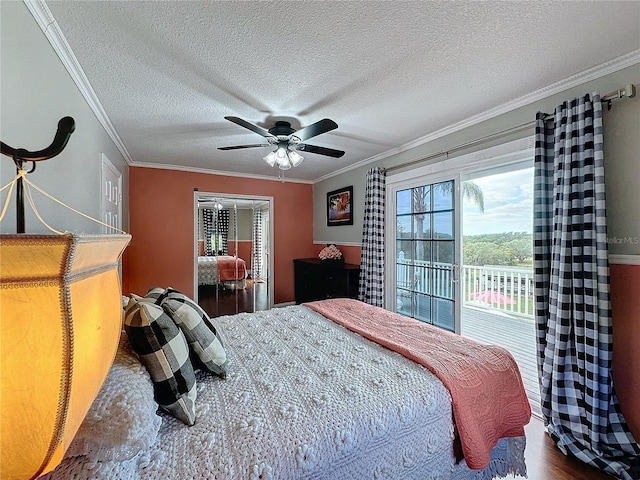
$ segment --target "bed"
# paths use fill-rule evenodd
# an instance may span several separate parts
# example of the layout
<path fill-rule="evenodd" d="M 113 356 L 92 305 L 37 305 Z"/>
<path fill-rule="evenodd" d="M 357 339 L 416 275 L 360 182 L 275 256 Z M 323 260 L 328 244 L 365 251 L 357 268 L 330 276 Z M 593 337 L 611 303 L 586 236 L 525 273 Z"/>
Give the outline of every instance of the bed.
<path fill-rule="evenodd" d="M 211 319 L 224 342 L 227 370 L 226 379 L 202 371 L 196 372 L 197 392 L 195 425 L 189 426 L 163 412 L 156 413 L 150 383 L 125 337 L 101 394 L 93 405 L 98 411 L 90 412 L 61 465 L 43 478 L 48 480 L 75 479 L 313 479 L 424 479 L 487 480 L 512 473 L 526 475 L 524 427 L 531 414 L 516 365 L 505 350 L 471 344 L 481 363 L 490 363 L 489 370 L 507 372 L 508 381 L 500 380 L 503 385 L 491 388 L 495 398 L 481 401 L 473 413 L 480 423 L 462 425 L 463 412 L 455 407 L 456 386 L 450 389 L 431 371 L 445 368 L 445 383 L 458 376 L 464 379 L 464 386 L 482 390 L 483 373 L 466 378 L 459 360 L 436 359 L 436 367 L 427 367 L 407 357 L 420 356 L 411 343 L 406 352 L 396 352 L 366 337 L 372 323 L 397 322 L 397 314 L 342 298 Z M 450 346 L 437 346 L 451 340 L 451 349 L 467 348 L 470 341 L 427 325 L 435 343 L 424 350 L 446 352 Z M 402 343 L 413 334 L 406 326 L 426 325 L 408 318 L 409 324 L 402 323 L 381 343 Z M 472 439 L 491 437 L 496 441 L 487 450 L 469 443 L 469 429 Z M 473 469 L 466 464 L 472 458 L 475 465 Z M 498 423 L 489 426 L 489 416 Z M 487 395 L 477 390 L 477 398 Z M 482 410 L 490 404 L 493 411 Z"/>
<path fill-rule="evenodd" d="M 244 289 L 246 285 L 246 281 L 247 273 L 245 260 L 232 256 L 221 255 L 217 256 L 198 256 L 198 285 L 221 285 L 227 288 L 238 289 Z"/>

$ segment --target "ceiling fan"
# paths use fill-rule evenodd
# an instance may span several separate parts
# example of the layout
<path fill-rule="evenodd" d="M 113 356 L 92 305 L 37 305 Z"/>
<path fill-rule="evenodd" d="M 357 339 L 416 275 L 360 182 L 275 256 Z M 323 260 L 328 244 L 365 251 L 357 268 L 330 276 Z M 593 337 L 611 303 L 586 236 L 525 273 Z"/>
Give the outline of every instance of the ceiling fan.
<path fill-rule="evenodd" d="M 229 150 L 275 146 L 275 150 L 263 158 L 271 166 L 277 165 L 282 171 L 298 165 L 302 162 L 303 158 L 298 152 L 302 151 L 337 158 L 343 157 L 344 151 L 304 143 L 306 140 L 338 128 L 337 124 L 332 120 L 326 118 L 296 131 L 292 128 L 290 123 L 286 121 L 276 121 L 275 126 L 267 130 L 237 117 L 226 115 L 225 119 L 250 130 L 264 137 L 268 143 L 220 147 L 219 150 Z"/>

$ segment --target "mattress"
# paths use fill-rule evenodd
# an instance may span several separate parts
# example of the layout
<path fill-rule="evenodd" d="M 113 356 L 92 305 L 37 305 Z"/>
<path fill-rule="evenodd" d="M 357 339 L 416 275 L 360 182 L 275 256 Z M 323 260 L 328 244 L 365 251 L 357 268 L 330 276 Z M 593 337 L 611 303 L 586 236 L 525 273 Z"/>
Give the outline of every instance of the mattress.
<path fill-rule="evenodd" d="M 525 474 L 524 437 L 502 438 L 493 449 L 489 466 L 482 470 L 469 470 L 464 460 L 456 459 L 454 448 L 455 432 L 450 393 L 440 380 L 423 366 L 355 333 L 302 305 L 245 313 L 213 319 L 227 351 L 228 371 L 226 380 L 201 372 L 197 373 L 196 424 L 190 427 L 164 414 L 156 437 L 149 447 L 133 453 L 131 458 L 117 461 L 96 460 L 89 454 L 65 458 L 57 469 L 43 478 L 50 480 L 73 479 L 156 479 L 160 478 L 253 479 L 425 479 L 486 480 L 509 473 Z"/>

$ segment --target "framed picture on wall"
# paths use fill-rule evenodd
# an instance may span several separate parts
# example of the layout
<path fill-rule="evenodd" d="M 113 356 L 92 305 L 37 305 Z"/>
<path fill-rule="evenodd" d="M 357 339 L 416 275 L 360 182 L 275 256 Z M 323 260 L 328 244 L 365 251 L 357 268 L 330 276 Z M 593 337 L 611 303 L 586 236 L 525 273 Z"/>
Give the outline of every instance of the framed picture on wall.
<path fill-rule="evenodd" d="M 349 225 L 353 225 L 353 186 L 349 186 L 344 188 L 332 191 L 327 193 L 327 226 Z"/>

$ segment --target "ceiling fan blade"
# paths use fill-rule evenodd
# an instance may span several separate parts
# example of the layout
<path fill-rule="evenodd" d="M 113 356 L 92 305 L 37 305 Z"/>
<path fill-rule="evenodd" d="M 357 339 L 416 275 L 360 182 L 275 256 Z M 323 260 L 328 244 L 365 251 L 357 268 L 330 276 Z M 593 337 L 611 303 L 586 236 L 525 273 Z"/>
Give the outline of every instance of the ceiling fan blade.
<path fill-rule="evenodd" d="M 304 141 L 308 139 L 335 129 L 339 126 L 332 120 L 326 118 L 319 121 L 301 129 L 297 131 L 292 135 L 300 139 L 300 141 Z"/>
<path fill-rule="evenodd" d="M 225 116 L 224 118 L 234 123 L 250 130 L 264 137 L 269 137 L 273 136 L 266 130 L 256 125 L 250 123 L 238 117 L 230 116 Z"/>
<path fill-rule="evenodd" d="M 222 147 L 218 147 L 219 150 L 230 150 L 241 149 L 250 148 L 265 147 L 272 146 L 269 144 L 254 144 L 250 145 L 244 145 L 234 146 Z"/>
<path fill-rule="evenodd" d="M 346 153 L 343 151 L 314 145 L 304 144 L 297 144 L 297 150 L 328 156 L 336 158 L 342 157 Z"/>

